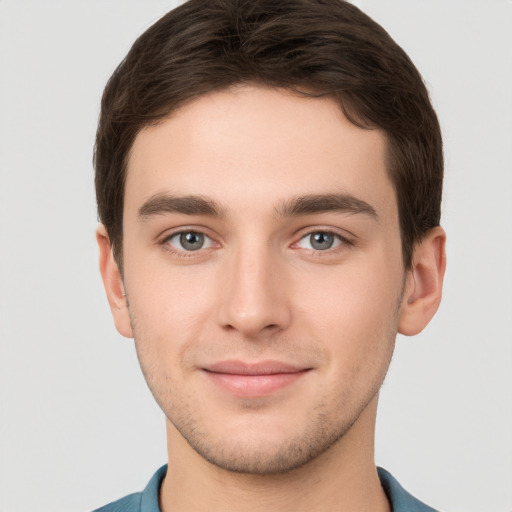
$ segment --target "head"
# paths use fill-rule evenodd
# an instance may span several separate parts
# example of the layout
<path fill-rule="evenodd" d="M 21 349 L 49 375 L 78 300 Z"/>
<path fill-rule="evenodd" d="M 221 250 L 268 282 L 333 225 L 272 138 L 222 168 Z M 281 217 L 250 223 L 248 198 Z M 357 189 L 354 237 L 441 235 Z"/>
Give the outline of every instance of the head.
<path fill-rule="evenodd" d="M 397 331 L 414 335 L 426 325 L 438 307 L 444 266 L 444 235 L 438 226 L 442 175 L 441 140 L 437 120 L 419 74 L 405 54 L 377 24 L 344 1 L 192 0 L 170 12 L 140 37 L 107 84 L 104 96 L 95 152 L 97 198 L 102 228 L 98 231 L 101 270 L 117 328 L 123 335 L 135 338 L 138 356 L 149 387 L 166 415 L 173 452 L 187 446 L 217 466 L 237 472 L 274 473 L 301 467 L 337 446 L 370 447 L 378 393 L 389 364 Z"/>
<path fill-rule="evenodd" d="M 96 191 L 100 220 L 106 228 L 118 263 L 122 269 L 124 184 L 130 150 L 137 135 L 144 127 L 156 123 L 200 96 L 239 84 L 256 84 L 295 91 L 306 96 L 329 97 L 335 100 L 346 117 L 357 126 L 381 130 L 386 138 L 387 171 L 395 190 L 399 213 L 403 260 L 406 269 L 410 266 L 414 245 L 431 229 L 439 224 L 443 173 L 442 140 L 438 121 L 420 74 L 405 53 L 380 26 L 354 6 L 342 0 L 303 1 L 241 0 L 214 0 L 207 2 L 191 0 L 170 12 L 140 36 L 110 79 L 105 89 L 95 147 Z"/>

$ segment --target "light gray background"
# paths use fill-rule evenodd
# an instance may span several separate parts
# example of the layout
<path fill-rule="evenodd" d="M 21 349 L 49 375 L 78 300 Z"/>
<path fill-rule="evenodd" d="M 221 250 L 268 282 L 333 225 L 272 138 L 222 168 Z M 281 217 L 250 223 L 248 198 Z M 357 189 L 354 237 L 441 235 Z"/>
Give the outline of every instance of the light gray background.
<path fill-rule="evenodd" d="M 120 337 L 113 328 L 97 269 L 94 229 L 96 225 L 91 155 L 102 87 L 137 35 L 177 2 L 158 0 L 2 0 L 0 8 L 0 512 L 86 511 L 140 488 L 166 459 L 163 417 L 146 388 L 137 365 L 132 341 Z M 508 0 L 473 1 L 437 0 L 361 0 L 357 4 L 381 23 L 411 56 L 427 81 L 444 130 L 447 166 L 443 224 L 448 231 L 448 266 L 444 299 L 440 312 L 425 332 L 415 338 L 399 338 L 395 359 L 383 390 L 377 432 L 377 463 L 392 471 L 406 488 L 431 505 L 447 512 L 512 512 L 512 74 L 512 3 Z"/>

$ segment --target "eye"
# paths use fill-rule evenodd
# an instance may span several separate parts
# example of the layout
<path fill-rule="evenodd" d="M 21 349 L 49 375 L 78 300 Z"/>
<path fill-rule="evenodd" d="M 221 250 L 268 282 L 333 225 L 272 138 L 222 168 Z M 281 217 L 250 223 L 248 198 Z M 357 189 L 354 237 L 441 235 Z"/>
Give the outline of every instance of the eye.
<path fill-rule="evenodd" d="M 301 238 L 297 245 L 302 248 L 311 250 L 320 251 L 324 251 L 339 246 L 346 241 L 339 235 L 330 232 L 320 231 L 309 233 L 309 234 Z"/>
<path fill-rule="evenodd" d="M 194 231 L 185 231 L 183 232 L 179 232 L 167 238 L 165 242 L 177 250 L 190 252 L 211 247 L 213 243 L 209 237 L 202 233 Z"/>

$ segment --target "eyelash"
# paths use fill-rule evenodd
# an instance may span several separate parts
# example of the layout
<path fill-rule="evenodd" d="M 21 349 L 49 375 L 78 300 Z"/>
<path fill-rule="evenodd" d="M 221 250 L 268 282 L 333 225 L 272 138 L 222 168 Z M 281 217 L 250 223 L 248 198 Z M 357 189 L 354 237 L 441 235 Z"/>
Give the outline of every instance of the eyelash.
<path fill-rule="evenodd" d="M 166 236 L 161 240 L 160 245 L 167 251 L 177 257 L 186 259 L 196 257 L 200 254 L 204 253 L 204 249 L 209 249 L 215 245 L 221 245 L 216 242 L 208 235 L 203 231 L 199 229 L 182 229 Z M 204 248 L 202 247 L 196 250 L 186 250 L 185 248 L 179 249 L 175 248 L 169 243 L 174 237 L 190 234 L 199 235 L 210 241 L 209 247 Z"/>
<path fill-rule="evenodd" d="M 292 245 L 297 245 L 303 241 L 316 235 L 326 235 L 334 238 L 333 243 L 336 243 L 336 239 L 339 242 L 333 247 L 329 247 L 325 249 L 308 249 L 314 252 L 323 253 L 335 250 L 337 247 L 353 245 L 353 242 L 346 237 L 335 231 L 318 229 L 317 230 L 309 231 L 305 234 L 296 242 Z"/>
<path fill-rule="evenodd" d="M 182 229 L 165 236 L 160 243 L 164 249 L 177 257 L 186 259 L 196 257 L 200 254 L 204 254 L 204 250 L 214 248 L 215 245 L 220 246 L 220 244 L 202 230 L 198 229 Z M 354 241 L 338 232 L 331 229 L 315 229 L 306 231 L 301 237 L 289 247 L 295 248 L 304 240 L 317 234 L 332 236 L 340 242 L 336 246 L 323 249 L 314 249 L 302 248 L 316 257 L 320 257 L 335 254 L 354 245 Z M 209 240 L 210 242 L 208 247 L 202 247 L 196 250 L 176 249 L 169 244 L 170 240 L 178 236 L 186 235 L 187 234 L 193 234 L 202 236 Z"/>

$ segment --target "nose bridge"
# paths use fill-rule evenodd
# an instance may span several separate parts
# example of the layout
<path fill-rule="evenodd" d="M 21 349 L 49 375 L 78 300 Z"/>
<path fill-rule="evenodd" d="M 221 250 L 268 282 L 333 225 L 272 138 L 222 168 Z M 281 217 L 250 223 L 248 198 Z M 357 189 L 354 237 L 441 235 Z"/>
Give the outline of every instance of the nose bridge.
<path fill-rule="evenodd" d="M 233 329 L 248 337 L 255 336 L 263 331 L 278 330 L 285 327 L 289 319 L 289 313 L 286 302 L 285 291 L 282 281 L 283 277 L 280 271 L 279 256 L 269 243 L 260 243 L 254 238 L 250 238 L 233 247 L 227 262 L 226 275 L 220 308 L 219 320 L 224 327 Z"/>

